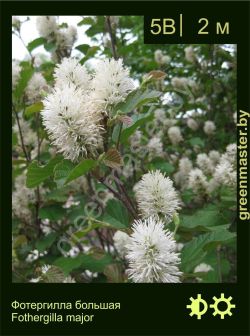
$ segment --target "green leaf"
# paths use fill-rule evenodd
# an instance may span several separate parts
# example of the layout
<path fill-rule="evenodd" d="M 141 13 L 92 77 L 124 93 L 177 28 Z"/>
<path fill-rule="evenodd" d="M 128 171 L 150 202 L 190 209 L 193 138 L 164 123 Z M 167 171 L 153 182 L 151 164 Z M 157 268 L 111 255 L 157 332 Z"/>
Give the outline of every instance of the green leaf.
<path fill-rule="evenodd" d="M 89 159 L 87 159 L 79 163 L 76 167 L 72 169 L 67 178 L 65 183 L 67 183 L 87 173 L 88 172 L 97 165 L 97 162 L 95 160 Z"/>
<path fill-rule="evenodd" d="M 88 50 L 90 47 L 88 44 L 81 44 L 83 45 L 79 45 L 74 48 L 78 50 L 84 54 L 86 54 Z"/>
<path fill-rule="evenodd" d="M 188 203 L 193 199 L 194 195 L 193 191 L 190 189 L 185 189 L 182 193 L 181 195 L 182 199 L 185 203 Z"/>
<path fill-rule="evenodd" d="M 223 186 L 220 190 L 220 193 L 221 207 L 225 208 L 236 207 L 237 197 L 236 192 L 232 191 L 232 189 L 228 187 Z"/>
<path fill-rule="evenodd" d="M 89 48 L 86 55 L 86 58 L 90 58 L 93 57 L 100 48 L 97 46 L 93 46 Z"/>
<path fill-rule="evenodd" d="M 86 25 L 92 25 L 96 22 L 95 21 L 93 18 L 89 17 L 87 17 L 83 18 L 77 25 L 79 26 Z"/>
<path fill-rule="evenodd" d="M 42 219 L 48 219 L 52 221 L 57 221 L 64 218 L 66 213 L 66 209 L 62 208 L 60 205 L 55 204 L 51 205 L 45 206 L 39 209 L 39 218 Z"/>
<path fill-rule="evenodd" d="M 37 250 L 40 252 L 42 252 L 49 248 L 53 244 L 57 237 L 57 233 L 53 232 L 50 233 L 44 237 L 37 241 L 35 245 Z"/>
<path fill-rule="evenodd" d="M 122 204 L 119 200 L 112 199 L 108 201 L 105 211 L 104 215 L 103 215 L 101 220 L 108 223 L 112 226 L 117 229 L 124 229 L 128 228 L 129 224 L 129 219 L 127 210 Z"/>
<path fill-rule="evenodd" d="M 42 37 L 39 37 L 28 43 L 27 48 L 30 52 L 36 48 L 42 45 L 46 42 L 46 39 Z"/>
<path fill-rule="evenodd" d="M 81 59 L 80 63 L 82 64 L 88 60 L 90 58 L 94 57 L 94 56 L 96 53 L 100 48 L 97 46 L 92 46 L 91 48 L 90 46 L 86 53 L 85 57 L 82 59 Z M 85 50 L 85 47 L 83 47 L 83 50 Z"/>
<path fill-rule="evenodd" d="M 12 132 L 12 145 L 13 147 L 17 145 L 18 140 L 17 135 L 16 133 Z"/>
<path fill-rule="evenodd" d="M 45 198 L 47 201 L 51 201 L 62 202 L 66 202 L 68 198 L 70 189 L 69 187 L 65 187 L 63 188 L 55 189 L 46 194 Z"/>
<path fill-rule="evenodd" d="M 73 258 L 69 257 L 61 257 L 55 260 L 54 265 L 60 267 L 67 276 L 71 271 L 80 267 L 82 263 L 82 255 L 80 255 Z"/>
<path fill-rule="evenodd" d="M 24 114 L 27 118 L 31 117 L 34 113 L 40 112 L 43 108 L 44 107 L 42 102 L 38 102 L 36 103 L 31 105 L 27 107 L 26 108 Z"/>
<path fill-rule="evenodd" d="M 187 273 L 193 271 L 194 267 L 201 263 L 206 255 L 208 250 L 213 248 L 214 250 L 217 245 L 224 244 L 231 242 L 236 236 L 236 234 L 229 231 L 223 228 L 223 229 L 203 234 L 198 236 L 199 237 L 194 238 L 184 246 L 181 252 L 181 264 L 183 271 Z"/>
<path fill-rule="evenodd" d="M 219 271 L 218 259 L 216 251 L 210 251 L 206 256 L 203 261 L 206 264 L 210 265 L 213 269 L 207 273 L 200 274 L 199 277 L 202 278 L 202 282 L 205 283 L 215 283 L 220 282 Z M 223 280 L 227 280 L 223 277 L 227 276 L 231 268 L 230 263 L 227 259 L 223 258 L 223 254 L 221 254 L 220 261 L 220 274 L 221 272 L 223 282 L 226 282 Z"/>
<path fill-rule="evenodd" d="M 73 163 L 69 160 L 63 160 L 56 165 L 54 169 L 54 179 L 57 184 L 58 188 L 59 187 L 63 186 L 73 168 L 75 167 Z"/>
<path fill-rule="evenodd" d="M 159 169 L 161 172 L 165 172 L 167 174 L 171 174 L 175 169 L 173 165 L 169 163 L 162 160 L 158 160 L 156 161 L 154 163 L 154 161 L 151 163 L 150 168 L 153 170 Z"/>
<path fill-rule="evenodd" d="M 97 258 L 93 255 L 79 255 L 73 258 L 65 257 L 61 257 L 57 259 L 53 264 L 59 267 L 64 271 L 65 275 L 67 275 L 74 270 L 80 268 L 84 270 L 85 269 L 86 269 L 92 272 L 103 272 L 106 266 L 114 262 L 111 256 L 107 254 L 103 254 L 102 258 Z"/>
<path fill-rule="evenodd" d="M 22 95 L 28 83 L 34 72 L 34 70 L 30 63 L 28 62 L 24 62 L 20 65 L 22 65 L 22 69 L 20 73 L 20 77 L 14 92 L 14 97 L 17 99 L 19 99 Z"/>
<path fill-rule="evenodd" d="M 33 188 L 37 186 L 44 181 L 53 175 L 53 173 L 55 165 L 63 159 L 62 156 L 58 156 L 50 160 L 48 164 L 44 166 L 39 166 L 37 162 L 37 161 L 32 162 L 28 167 L 27 176 L 26 186 L 29 188 Z"/>
<path fill-rule="evenodd" d="M 185 230 L 198 230 L 209 231 L 211 227 L 221 225 L 228 223 L 228 218 L 226 217 L 222 217 L 222 215 L 220 211 L 216 205 L 210 205 L 212 204 L 208 205 L 203 208 L 196 211 L 191 215 L 181 215 L 180 218 L 180 223 L 181 221 L 180 228 L 181 228 Z"/>
<path fill-rule="evenodd" d="M 92 23 L 85 23 L 91 25 L 85 32 L 86 35 L 90 37 L 92 37 L 97 34 L 102 33 L 103 33 L 105 26 L 105 20 L 104 16 L 97 16 L 95 21 L 95 18 Z"/>
<path fill-rule="evenodd" d="M 120 111 L 125 114 L 127 114 L 131 112 L 136 108 L 149 103 L 155 101 L 160 97 L 161 93 L 161 92 L 153 90 L 145 89 L 147 90 L 143 91 L 140 89 L 138 89 L 129 94 L 125 102 L 122 103 L 117 105 L 116 111 Z"/>
<path fill-rule="evenodd" d="M 55 51 L 56 49 L 56 44 L 53 42 L 46 42 L 45 44 L 44 42 L 44 47 L 46 51 L 51 52 Z"/>
<path fill-rule="evenodd" d="M 120 141 L 122 143 L 126 143 L 129 137 L 135 132 L 138 127 L 153 119 L 153 114 L 149 113 L 151 114 L 143 115 L 136 115 L 132 117 L 133 123 L 131 126 L 129 126 L 126 128 L 121 132 Z"/>
<path fill-rule="evenodd" d="M 189 141 L 189 143 L 193 146 L 197 146 L 204 147 L 205 145 L 204 139 L 203 141 L 200 137 L 193 137 L 195 138 L 191 138 Z"/>

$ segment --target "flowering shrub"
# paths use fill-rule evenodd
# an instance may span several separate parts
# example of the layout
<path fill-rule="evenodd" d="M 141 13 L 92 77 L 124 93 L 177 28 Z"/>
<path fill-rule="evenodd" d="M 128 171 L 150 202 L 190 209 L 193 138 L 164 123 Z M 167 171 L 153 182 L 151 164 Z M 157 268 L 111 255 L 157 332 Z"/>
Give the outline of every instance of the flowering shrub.
<path fill-rule="evenodd" d="M 13 229 L 13 282 L 51 282 L 74 283 L 105 282 L 174 283 L 197 282 L 236 282 L 236 71 L 236 46 L 229 45 L 144 45 L 143 40 L 143 17 L 82 17 L 76 27 L 61 22 L 58 17 L 45 16 L 36 18 L 36 26 L 39 36 L 25 45 L 27 52 L 25 59 L 12 59 L 13 117 L 13 195 L 12 199 Z M 22 28 L 31 19 L 22 17 L 12 17 L 13 35 L 23 41 Z M 84 36 L 89 44 L 78 44 L 79 33 Z M 45 49 L 42 54 L 37 52 L 38 47 Z"/>

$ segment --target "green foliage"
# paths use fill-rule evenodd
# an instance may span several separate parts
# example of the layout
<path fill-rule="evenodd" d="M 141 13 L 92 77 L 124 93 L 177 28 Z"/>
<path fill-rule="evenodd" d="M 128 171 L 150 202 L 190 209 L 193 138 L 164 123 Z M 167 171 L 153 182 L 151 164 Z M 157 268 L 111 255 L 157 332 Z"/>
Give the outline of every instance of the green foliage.
<path fill-rule="evenodd" d="M 98 46 L 94 46 L 90 47 L 90 45 L 86 51 L 86 45 L 81 45 L 76 48 L 85 54 L 85 57 L 81 59 L 80 63 L 82 64 L 86 62 L 88 59 L 93 58 L 100 48 Z"/>
<path fill-rule="evenodd" d="M 208 251 L 217 246 L 221 244 L 225 244 L 231 242 L 236 236 L 236 234 L 231 232 L 224 228 L 222 229 L 207 233 L 198 236 L 198 237 L 194 238 L 183 247 L 181 254 L 181 266 L 184 272 L 189 272 L 193 270 L 195 266 L 202 262 Z"/>
<path fill-rule="evenodd" d="M 64 160 L 60 162 L 54 167 L 54 179 L 57 184 L 58 187 L 60 187 L 64 185 L 69 175 L 74 168 L 75 167 L 73 163 L 69 160 Z"/>
<path fill-rule="evenodd" d="M 24 114 L 27 118 L 31 117 L 34 114 L 41 111 L 43 108 L 43 104 L 42 102 L 38 102 L 38 103 L 33 104 L 27 107 L 26 108 Z"/>
<path fill-rule="evenodd" d="M 79 268 L 91 271 L 92 272 L 103 272 L 106 266 L 112 263 L 113 261 L 112 257 L 108 254 L 104 254 L 100 256 L 94 254 L 92 255 L 80 255 L 74 258 L 61 257 L 56 260 L 55 259 L 54 265 L 60 267 L 66 275 L 67 275 L 74 270 L 78 269 Z"/>
<path fill-rule="evenodd" d="M 37 240 L 36 245 L 35 243 L 36 248 L 39 252 L 43 252 L 47 250 L 47 249 L 51 247 L 51 246 L 55 241 L 57 237 L 57 234 L 54 232 L 52 232 L 50 233 L 44 237 L 40 238 L 42 239 Z"/>
<path fill-rule="evenodd" d="M 42 45 L 46 42 L 46 39 L 42 37 L 39 37 L 28 43 L 27 48 L 29 51 L 30 52 L 31 52 L 36 48 Z"/>
<path fill-rule="evenodd" d="M 215 205 L 208 205 L 203 208 L 195 211 L 194 214 L 181 216 L 181 224 L 180 229 L 190 231 L 188 230 L 195 231 L 209 231 L 215 229 L 213 228 L 220 225 L 224 225 L 228 223 L 229 219 L 225 217 L 225 214 L 222 214 L 219 208 Z"/>
<path fill-rule="evenodd" d="M 125 114 L 127 114 L 131 113 L 134 109 L 138 108 L 143 105 L 145 105 L 154 101 L 156 101 L 156 99 L 160 97 L 161 93 L 157 91 L 153 90 L 146 90 L 138 89 L 130 94 L 124 103 L 118 104 L 116 110 Z"/>
<path fill-rule="evenodd" d="M 35 161 L 34 161 L 29 165 L 27 173 L 27 180 L 26 184 L 28 188 L 33 188 L 37 186 L 44 181 L 53 175 L 54 168 L 58 162 L 62 161 L 62 156 L 57 156 L 49 161 L 46 166 L 39 166 L 37 162 Z"/>
<path fill-rule="evenodd" d="M 97 163 L 95 160 L 90 159 L 86 159 L 84 160 L 71 170 L 67 176 L 65 183 L 71 182 L 72 181 L 85 174 L 95 167 Z"/>
<path fill-rule="evenodd" d="M 152 113 L 151 115 L 150 113 L 146 115 L 142 114 L 143 115 L 134 115 L 132 118 L 132 125 L 131 125 L 127 127 L 121 132 L 121 136 L 120 139 L 121 143 L 126 143 L 128 139 L 136 130 L 138 128 L 142 125 L 149 121 L 153 119 Z"/>
<path fill-rule="evenodd" d="M 13 93 L 15 99 L 19 100 L 24 92 L 25 89 L 34 72 L 34 70 L 32 66 L 29 62 L 22 62 L 22 69 L 20 73 L 20 77 L 16 87 Z"/>
<path fill-rule="evenodd" d="M 102 221 L 109 223 L 111 226 L 117 229 L 124 229 L 128 228 L 129 224 L 129 219 L 128 214 L 126 209 L 119 201 L 112 199 L 113 200 L 109 200 L 107 204 L 105 213 L 102 218 Z"/>
<path fill-rule="evenodd" d="M 173 165 L 163 160 L 159 159 L 155 159 L 151 164 L 150 166 L 151 170 L 159 170 L 164 173 L 169 174 L 173 173 L 175 169 Z"/>
<path fill-rule="evenodd" d="M 199 137 L 193 137 L 195 138 L 191 138 L 189 141 L 192 146 L 197 146 L 204 147 L 205 144 L 203 140 Z"/>
<path fill-rule="evenodd" d="M 57 221 L 64 218 L 65 214 L 66 211 L 60 205 L 54 204 L 52 205 L 50 205 L 42 207 L 39 211 L 39 218 L 44 219 L 48 219 L 52 221 Z"/>

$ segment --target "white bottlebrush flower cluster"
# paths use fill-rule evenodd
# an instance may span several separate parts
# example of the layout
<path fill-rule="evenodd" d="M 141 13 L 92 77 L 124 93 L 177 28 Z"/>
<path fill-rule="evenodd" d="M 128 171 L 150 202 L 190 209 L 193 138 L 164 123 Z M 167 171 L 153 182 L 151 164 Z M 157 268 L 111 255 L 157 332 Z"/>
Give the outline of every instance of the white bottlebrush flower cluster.
<path fill-rule="evenodd" d="M 70 84 L 74 84 L 76 88 L 81 89 L 85 91 L 89 90 L 90 80 L 90 75 L 85 67 L 80 64 L 79 61 L 73 58 L 64 58 L 60 64 L 56 66 L 54 73 L 55 85 L 57 87 L 61 89 L 62 89 Z"/>
<path fill-rule="evenodd" d="M 173 216 L 180 206 L 178 195 L 174 187 L 172 181 L 158 170 L 150 172 L 143 175 L 141 179 L 134 187 L 135 195 L 138 206 L 140 213 L 143 218 L 160 215 L 164 216 L 167 223 L 171 221 Z"/>
<path fill-rule="evenodd" d="M 21 67 L 18 61 L 13 60 L 12 63 L 12 88 L 13 90 L 16 86 L 18 82 L 20 77 Z"/>
<path fill-rule="evenodd" d="M 77 31 L 75 27 L 74 26 L 70 26 L 66 28 L 63 29 L 65 30 L 59 30 L 56 35 L 56 41 L 59 46 L 63 48 L 72 48 L 73 45 L 77 38 Z"/>
<path fill-rule="evenodd" d="M 192 118 L 188 118 L 187 121 L 187 126 L 194 131 L 195 131 L 197 130 L 199 126 L 197 122 L 197 121 Z"/>
<path fill-rule="evenodd" d="M 205 197 L 212 194 L 215 191 L 222 185 L 228 186 L 235 189 L 237 179 L 236 166 L 236 154 L 237 148 L 236 144 L 231 144 L 227 146 L 225 153 L 221 155 L 217 150 L 211 150 L 208 154 L 202 153 L 198 154 L 196 160 L 196 165 L 199 167 L 190 171 L 188 178 L 188 182 L 187 187 L 192 189 L 196 195 L 195 199 L 197 202 L 201 201 Z M 176 183 L 180 185 L 183 184 L 185 185 L 185 180 L 181 174 L 178 171 L 175 176 Z"/>
<path fill-rule="evenodd" d="M 237 145 L 233 143 L 234 144 L 229 144 L 226 148 L 226 150 L 224 154 L 222 155 L 221 160 L 222 161 L 227 160 L 225 161 L 229 161 L 232 164 L 235 169 L 236 167 L 237 150 Z"/>
<path fill-rule="evenodd" d="M 131 151 L 134 153 L 138 153 L 136 152 L 140 151 L 141 147 L 141 143 L 143 136 L 141 131 L 137 130 L 130 136 L 129 140 L 131 147 Z"/>
<path fill-rule="evenodd" d="M 162 124 L 166 118 L 166 114 L 164 109 L 159 108 L 154 111 L 154 116 L 157 123 Z"/>
<path fill-rule="evenodd" d="M 216 182 L 217 181 L 219 184 L 226 185 L 232 187 L 236 186 L 237 179 L 237 175 L 232 165 L 229 161 L 225 161 L 220 163 L 216 166 L 214 177 Z"/>
<path fill-rule="evenodd" d="M 30 189 L 26 187 L 26 176 L 24 174 L 18 175 L 15 180 L 15 189 L 12 194 L 12 212 L 14 216 L 20 219 L 25 222 L 30 224 L 30 223 L 32 219 L 32 212 L 30 208 L 29 207 L 30 204 L 34 204 L 35 202 L 35 197 L 34 190 Z"/>
<path fill-rule="evenodd" d="M 212 174 L 214 170 L 214 166 L 212 161 L 209 156 L 205 153 L 201 153 L 197 155 L 196 162 L 197 166 L 206 174 L 208 175 Z"/>
<path fill-rule="evenodd" d="M 237 148 L 236 144 L 229 144 L 227 147 L 225 152 L 221 157 L 217 166 L 215 167 L 214 178 L 218 185 L 224 185 L 235 188 L 236 186 L 237 181 L 236 162 Z"/>
<path fill-rule="evenodd" d="M 188 62 L 195 63 L 196 59 L 196 56 L 194 50 L 192 46 L 189 46 L 184 49 L 185 53 L 185 57 Z"/>
<path fill-rule="evenodd" d="M 14 217 L 16 217 L 22 221 L 26 223 L 32 224 L 33 217 L 32 206 L 33 208 L 36 202 L 36 197 L 34 189 L 27 188 L 26 185 L 26 171 L 24 171 L 23 174 L 17 176 L 15 179 L 14 189 L 12 193 L 12 212 Z M 47 190 L 47 189 L 40 187 L 40 199 L 42 203 Z"/>
<path fill-rule="evenodd" d="M 171 59 L 168 55 L 163 54 L 163 52 L 159 49 L 157 49 L 154 54 L 154 58 L 157 64 L 162 65 L 170 63 Z"/>
<path fill-rule="evenodd" d="M 148 153 L 148 158 L 150 161 L 155 158 L 158 157 L 163 157 L 164 153 L 163 148 L 163 144 L 160 138 L 156 136 L 153 136 L 149 141 L 146 146 Z"/>
<path fill-rule="evenodd" d="M 127 252 L 127 245 L 130 241 L 130 239 L 129 235 L 124 232 L 120 231 L 116 231 L 113 237 L 114 245 L 121 258 L 123 258 L 126 256 Z"/>
<path fill-rule="evenodd" d="M 178 265 L 180 261 L 179 255 L 176 251 L 176 243 L 171 232 L 164 229 L 164 225 L 162 221 L 152 217 L 150 217 L 144 220 L 139 220 L 135 221 L 132 227 L 133 232 L 130 237 L 130 240 L 126 247 L 128 251 L 126 256 L 129 263 L 128 273 L 129 277 L 133 282 L 140 283 L 176 283 L 180 282 L 180 277 L 182 273 L 179 270 Z"/>
<path fill-rule="evenodd" d="M 56 146 L 59 152 L 63 154 L 65 158 L 75 161 L 79 158 L 91 157 L 93 158 L 97 157 L 99 150 L 103 147 L 101 131 L 102 131 L 100 111 L 96 111 L 94 104 L 88 101 L 88 97 L 81 89 L 77 89 L 74 85 L 69 85 L 62 89 L 56 87 L 53 93 L 47 96 L 47 97 L 44 101 L 44 109 L 42 112 L 43 123 L 52 141 L 52 144 Z"/>
<path fill-rule="evenodd" d="M 81 157 L 85 158 L 87 157 L 96 158 L 103 149 L 103 135 L 104 129 L 102 125 L 103 114 L 108 114 L 112 107 L 124 100 L 133 87 L 132 79 L 128 75 L 128 69 L 124 67 L 122 60 L 101 60 L 97 65 L 93 77 L 90 76 L 86 68 L 73 59 L 64 59 L 60 65 L 58 65 L 55 71 L 55 86 L 54 90 L 44 101 L 44 109 L 42 113 L 43 122 L 53 143 L 64 156 L 66 158 L 76 162 Z"/>
<path fill-rule="evenodd" d="M 206 196 L 208 191 L 208 183 L 207 179 L 202 170 L 198 168 L 194 168 L 194 169 L 190 171 L 188 181 L 188 187 L 192 189 L 196 196 L 195 195 L 195 200 L 198 202 Z"/>
<path fill-rule="evenodd" d="M 95 68 L 95 74 L 93 78 L 91 83 L 92 93 L 92 98 L 95 102 L 99 102 L 103 110 L 107 112 L 109 108 L 116 105 L 121 102 L 123 102 L 130 92 L 134 90 L 134 85 L 133 81 L 129 76 L 129 69 L 126 67 L 124 67 L 122 59 L 117 60 L 113 59 L 110 60 L 106 59 L 105 60 L 99 61 Z"/>
<path fill-rule="evenodd" d="M 48 86 L 47 88 L 47 83 L 45 79 L 41 73 L 34 73 L 30 80 L 29 81 L 27 86 L 25 92 L 27 96 L 28 101 L 31 103 L 37 102 L 43 98 L 43 94 L 46 93 Z"/>
<path fill-rule="evenodd" d="M 182 140 L 183 142 L 183 138 L 182 136 L 180 127 L 176 126 L 173 126 L 168 129 L 168 136 L 172 144 L 175 145 L 179 144 Z"/>
<path fill-rule="evenodd" d="M 221 156 L 219 152 L 215 150 L 210 150 L 212 151 L 209 151 L 208 155 L 211 160 L 215 166 L 219 161 Z"/>
<path fill-rule="evenodd" d="M 37 136 L 35 132 L 32 129 L 29 122 L 24 120 L 20 118 L 19 122 L 21 130 L 23 137 L 23 139 L 25 146 L 30 146 L 34 147 L 37 143 Z M 18 144 L 20 147 L 21 149 L 21 138 L 17 122 L 13 127 L 13 132 L 16 133 L 18 142 Z"/>
<path fill-rule="evenodd" d="M 77 38 L 77 29 L 73 26 L 62 27 L 58 24 L 55 16 L 38 16 L 37 18 L 36 25 L 38 32 L 42 37 L 46 38 L 48 42 L 56 43 L 56 50 L 52 54 L 52 58 L 56 60 L 58 59 L 58 55 L 60 55 L 60 59 L 63 56 L 69 55 L 69 52 L 72 48 Z"/>
<path fill-rule="evenodd" d="M 122 170 L 122 175 L 127 179 L 131 177 L 132 175 L 133 177 L 134 171 L 134 167 L 132 163 L 130 162 L 125 164 L 124 163 Z"/>
<path fill-rule="evenodd" d="M 171 79 L 171 83 L 174 88 L 179 89 L 187 89 L 187 87 L 195 88 L 196 84 L 195 83 L 192 79 L 184 77 L 174 77 Z"/>
<path fill-rule="evenodd" d="M 38 32 L 42 37 L 47 38 L 48 38 L 57 31 L 57 26 L 56 17 L 54 16 L 38 16 L 36 21 L 36 25 Z"/>
<path fill-rule="evenodd" d="M 216 126 L 213 121 L 208 120 L 206 121 L 205 121 L 203 129 L 204 131 L 207 135 L 211 135 L 215 132 L 216 128 Z"/>
<path fill-rule="evenodd" d="M 174 126 L 175 124 L 176 126 L 177 121 L 176 119 L 166 118 L 167 119 L 163 120 L 163 124 L 164 130 L 170 129 L 169 128 Z"/>
<path fill-rule="evenodd" d="M 185 175 L 188 175 L 192 169 L 193 167 L 192 161 L 188 158 L 186 157 L 182 157 L 179 161 L 179 171 Z"/>
<path fill-rule="evenodd" d="M 181 189 L 182 190 L 186 188 L 187 187 L 188 179 L 189 174 L 193 167 L 192 161 L 188 158 L 186 157 L 182 157 L 179 161 L 178 167 L 178 171 L 174 174 L 174 178 L 175 182 Z"/>

